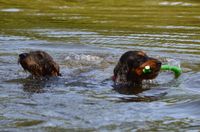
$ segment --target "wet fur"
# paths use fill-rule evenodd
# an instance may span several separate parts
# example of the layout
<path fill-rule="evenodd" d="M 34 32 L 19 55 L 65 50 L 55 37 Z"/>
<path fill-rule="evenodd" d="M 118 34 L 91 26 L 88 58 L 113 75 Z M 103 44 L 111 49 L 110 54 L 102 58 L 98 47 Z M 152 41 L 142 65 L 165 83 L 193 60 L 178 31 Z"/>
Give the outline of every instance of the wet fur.
<path fill-rule="evenodd" d="M 60 70 L 59 66 L 53 59 L 49 54 L 43 51 L 32 51 L 28 53 L 23 53 L 19 55 L 19 59 L 18 62 L 20 63 L 24 70 L 29 72 L 34 76 L 38 77 L 53 76 L 60 76 Z"/>
<path fill-rule="evenodd" d="M 160 70 L 161 64 L 162 63 L 158 60 L 154 58 L 147 56 L 147 54 L 142 51 L 129 51 L 125 53 L 121 56 L 121 57 L 113 72 L 114 72 L 113 80 L 115 83 L 116 84 L 126 84 L 137 85 L 141 85 L 143 80 L 152 79 L 154 79 L 158 74 Z M 148 65 L 151 67 L 152 72 L 148 74 L 144 74 L 143 72 L 143 68 Z"/>

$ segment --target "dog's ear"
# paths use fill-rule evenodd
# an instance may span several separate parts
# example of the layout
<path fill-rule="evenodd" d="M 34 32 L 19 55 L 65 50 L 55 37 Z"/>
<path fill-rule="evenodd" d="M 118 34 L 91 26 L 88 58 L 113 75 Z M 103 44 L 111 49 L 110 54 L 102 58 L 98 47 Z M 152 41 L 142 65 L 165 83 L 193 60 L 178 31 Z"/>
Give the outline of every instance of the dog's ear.
<path fill-rule="evenodd" d="M 50 67 L 51 71 L 50 70 L 51 74 L 51 75 L 56 76 L 60 76 L 61 74 L 60 75 L 60 70 L 59 65 L 55 63 L 51 63 L 50 65 L 51 69 Z"/>
<path fill-rule="evenodd" d="M 113 71 L 115 77 L 116 76 L 117 76 L 118 71 L 119 72 L 121 65 L 121 63 L 119 61 L 118 63 L 115 67 Z"/>

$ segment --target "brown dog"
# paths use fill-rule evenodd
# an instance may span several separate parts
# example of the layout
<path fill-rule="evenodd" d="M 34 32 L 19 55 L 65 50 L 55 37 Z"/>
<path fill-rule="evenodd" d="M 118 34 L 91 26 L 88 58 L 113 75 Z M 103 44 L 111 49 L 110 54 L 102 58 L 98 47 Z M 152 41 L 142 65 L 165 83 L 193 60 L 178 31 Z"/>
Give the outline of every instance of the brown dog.
<path fill-rule="evenodd" d="M 113 80 L 115 83 L 116 84 L 142 84 L 142 81 L 146 79 L 154 79 L 158 74 L 160 70 L 161 64 L 162 63 L 158 60 L 154 58 L 152 58 L 148 56 L 142 51 L 129 51 L 125 53 L 124 53 L 119 60 L 119 61 L 115 68 L 114 69 L 114 73 Z M 148 68 L 150 68 L 148 73 L 144 73 L 144 69 L 147 65 Z"/>
<path fill-rule="evenodd" d="M 24 70 L 29 72 L 34 76 L 38 77 L 53 76 L 58 76 L 62 75 L 60 73 L 59 66 L 53 59 L 49 54 L 43 51 L 32 51 L 28 53 L 23 53 L 19 55 L 19 57 L 18 62 L 20 63 Z"/>

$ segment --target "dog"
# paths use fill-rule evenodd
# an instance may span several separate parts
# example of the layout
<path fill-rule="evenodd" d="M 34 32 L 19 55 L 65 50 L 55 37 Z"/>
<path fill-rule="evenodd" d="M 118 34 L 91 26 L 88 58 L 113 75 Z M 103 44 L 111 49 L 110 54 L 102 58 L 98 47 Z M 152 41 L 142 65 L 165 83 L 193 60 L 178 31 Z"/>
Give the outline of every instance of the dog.
<path fill-rule="evenodd" d="M 119 60 L 118 64 L 115 67 L 113 72 L 114 74 L 112 78 L 115 84 L 124 84 L 137 85 L 141 85 L 143 80 L 153 79 L 156 78 L 159 73 L 161 66 L 162 63 L 158 60 L 154 58 L 147 56 L 147 54 L 145 52 L 141 51 L 127 51 L 127 52 L 123 54 Z M 145 73 L 144 70 L 147 67 L 149 71 L 150 72 Z"/>
<path fill-rule="evenodd" d="M 59 65 L 57 64 L 49 54 L 43 51 L 32 51 L 28 53 L 24 53 L 20 54 L 19 55 L 18 63 L 22 66 L 24 70 L 30 72 L 33 76 L 38 77 L 56 76 L 61 76 L 60 71 Z"/>

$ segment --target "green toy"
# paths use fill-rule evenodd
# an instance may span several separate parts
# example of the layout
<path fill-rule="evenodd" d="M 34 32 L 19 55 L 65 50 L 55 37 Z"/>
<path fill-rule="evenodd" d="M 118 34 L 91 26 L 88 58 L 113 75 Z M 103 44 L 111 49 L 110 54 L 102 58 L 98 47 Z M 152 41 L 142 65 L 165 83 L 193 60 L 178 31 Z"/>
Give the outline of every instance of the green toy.
<path fill-rule="evenodd" d="M 177 66 L 163 65 L 161 66 L 161 70 L 168 70 L 173 71 L 176 78 L 180 76 L 182 72 L 181 68 L 177 67 Z M 151 73 L 151 67 L 149 65 L 145 66 L 146 67 L 142 70 L 144 71 L 142 72 L 146 74 Z"/>
<path fill-rule="evenodd" d="M 161 68 L 161 70 L 169 70 L 174 72 L 176 78 L 180 76 L 182 72 L 181 68 L 176 66 L 164 65 L 162 65 Z"/>
<path fill-rule="evenodd" d="M 145 66 L 145 68 L 143 69 L 143 73 L 147 74 L 145 73 L 151 73 L 151 69 L 149 65 Z"/>

